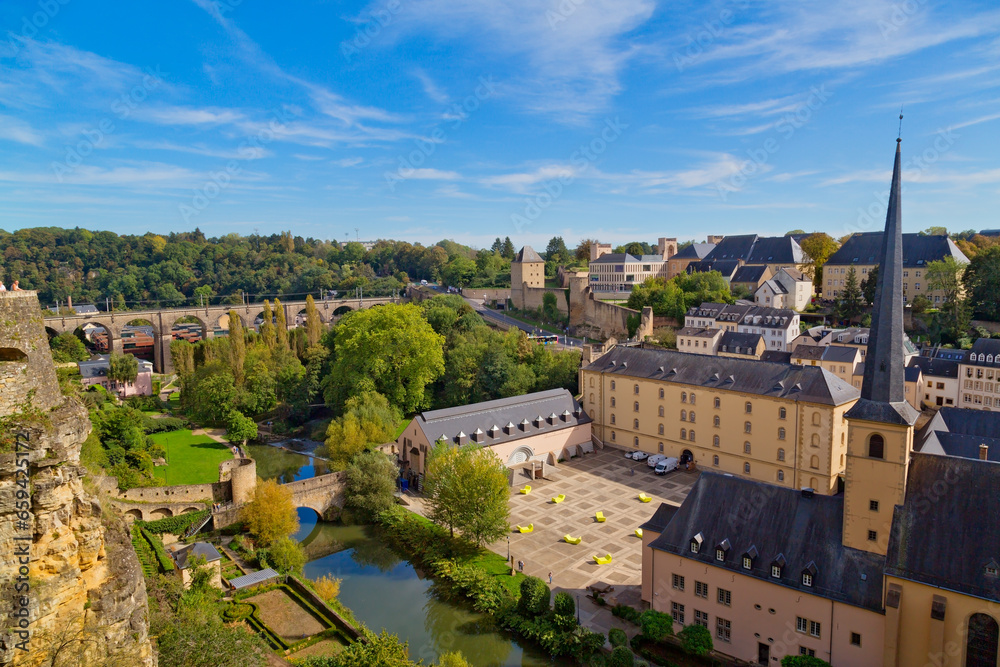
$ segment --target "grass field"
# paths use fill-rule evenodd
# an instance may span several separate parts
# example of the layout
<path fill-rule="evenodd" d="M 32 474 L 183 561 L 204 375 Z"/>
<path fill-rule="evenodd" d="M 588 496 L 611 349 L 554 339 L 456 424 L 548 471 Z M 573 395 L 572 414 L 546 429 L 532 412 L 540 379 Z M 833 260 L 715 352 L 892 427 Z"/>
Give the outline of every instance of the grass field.
<path fill-rule="evenodd" d="M 233 457 L 228 445 L 220 443 L 205 435 L 194 436 L 190 430 L 181 430 L 154 434 L 150 436 L 154 442 L 165 450 L 167 465 L 154 468 L 154 476 L 163 480 L 166 485 L 206 484 L 218 481 L 218 464 Z"/>

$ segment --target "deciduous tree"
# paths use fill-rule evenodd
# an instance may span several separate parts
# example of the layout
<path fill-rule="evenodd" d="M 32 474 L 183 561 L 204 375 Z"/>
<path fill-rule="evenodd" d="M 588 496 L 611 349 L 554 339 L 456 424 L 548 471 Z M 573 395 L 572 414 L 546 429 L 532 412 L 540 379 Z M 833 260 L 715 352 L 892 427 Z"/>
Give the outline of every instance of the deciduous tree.
<path fill-rule="evenodd" d="M 963 281 L 970 304 L 975 313 L 981 318 L 993 321 L 1000 321 L 1000 246 L 995 246 L 984 249 L 972 258 L 963 276 Z"/>
<path fill-rule="evenodd" d="M 345 483 L 345 505 L 357 512 L 359 518 L 362 522 L 373 523 L 381 513 L 395 506 L 396 481 L 398 470 L 385 454 L 374 450 L 369 450 L 356 455 L 346 470 Z"/>
<path fill-rule="evenodd" d="M 963 290 L 963 274 L 968 264 L 957 260 L 952 256 L 947 256 L 942 260 L 931 262 L 926 267 L 927 286 L 930 291 L 942 291 L 942 302 L 939 313 L 942 327 L 955 340 L 967 334 L 971 321 L 969 303 Z"/>
<path fill-rule="evenodd" d="M 276 343 L 276 334 L 273 313 L 269 301 L 265 299 L 262 316 L 262 321 L 259 328 L 259 332 L 263 341 L 268 347 L 273 349 Z"/>
<path fill-rule="evenodd" d="M 373 392 L 365 392 L 349 399 L 345 405 L 344 414 L 332 420 L 328 427 L 325 448 L 326 453 L 336 469 L 344 469 L 357 454 L 375 445 L 380 445 L 392 440 L 401 418 L 399 411 L 392 407 L 383 395 Z"/>
<path fill-rule="evenodd" d="M 252 499 L 241 510 L 241 520 L 245 522 L 249 531 L 263 547 L 269 547 L 281 538 L 291 536 L 299 529 L 299 523 L 292 497 L 292 491 L 273 480 L 258 480 Z"/>
<path fill-rule="evenodd" d="M 279 299 L 275 298 L 274 304 L 274 308 L 276 315 L 275 331 L 276 335 L 276 346 L 287 350 L 289 342 L 287 321 L 284 308 Z"/>
<path fill-rule="evenodd" d="M 308 295 L 306 299 L 306 329 L 308 346 L 314 346 L 318 344 L 323 331 L 323 326 L 315 305 L 312 295 Z"/>
<path fill-rule="evenodd" d="M 822 285 L 823 267 L 828 259 L 839 247 L 838 242 L 824 232 L 815 232 L 802 240 L 800 246 L 813 262 L 808 272 L 813 279 L 815 289 L 821 289 Z"/>
<path fill-rule="evenodd" d="M 229 332 L 228 339 L 229 363 L 230 369 L 237 387 L 241 387 L 244 382 L 244 367 L 246 356 L 246 343 L 244 330 L 242 321 L 234 310 L 230 310 L 228 315 L 229 319 Z"/>
<path fill-rule="evenodd" d="M 450 529 L 453 535 L 456 528 L 468 539 L 481 547 L 501 537 L 509 530 L 509 488 L 506 471 L 502 463 L 493 453 L 473 443 L 458 447 L 442 442 L 435 445 L 427 462 L 425 473 L 425 491 L 432 518 Z"/>
<path fill-rule="evenodd" d="M 231 442 L 236 443 L 241 447 L 245 446 L 246 442 L 257 437 L 258 431 L 257 423 L 252 419 L 235 410 L 231 410 L 227 416 L 227 439 Z"/>

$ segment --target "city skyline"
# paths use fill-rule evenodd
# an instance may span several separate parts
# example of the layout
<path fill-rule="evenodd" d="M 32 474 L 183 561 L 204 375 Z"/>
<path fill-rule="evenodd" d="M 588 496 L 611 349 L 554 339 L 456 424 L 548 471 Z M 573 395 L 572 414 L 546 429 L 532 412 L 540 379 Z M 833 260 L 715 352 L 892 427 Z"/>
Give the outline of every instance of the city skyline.
<path fill-rule="evenodd" d="M 127 233 L 187 231 L 198 227 L 209 236 L 279 232 L 337 240 L 390 238 L 431 243 L 447 238 L 482 248 L 498 236 L 542 248 L 551 236 L 616 243 L 667 236 L 698 240 L 709 234 L 779 235 L 791 229 L 824 230 L 834 236 L 881 229 L 890 171 L 883 160 L 903 109 L 904 233 L 940 224 L 954 231 L 995 227 L 1000 170 L 990 150 L 998 141 L 999 12 L 983 1 L 957 8 L 915 3 L 778 4 L 763 8 L 745 1 L 667 6 L 647 0 L 456 5 L 433 0 L 394 0 L 338 6 L 322 3 L 282 8 L 283 13 L 235 0 L 196 0 L 135 15 L 99 15 L 79 3 L 13 2 L 0 9 L 0 145 L 0 230 L 39 226 L 81 227 Z"/>

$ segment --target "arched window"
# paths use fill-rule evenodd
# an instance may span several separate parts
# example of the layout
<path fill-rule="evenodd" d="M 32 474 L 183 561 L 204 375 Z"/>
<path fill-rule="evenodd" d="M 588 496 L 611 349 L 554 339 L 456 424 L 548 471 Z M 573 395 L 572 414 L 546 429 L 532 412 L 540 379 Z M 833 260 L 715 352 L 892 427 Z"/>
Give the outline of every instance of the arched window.
<path fill-rule="evenodd" d="M 821 416 L 819 412 L 814 412 L 812 416 L 812 424 L 817 426 L 821 424 Z"/>
<path fill-rule="evenodd" d="M 595 382 L 594 378 L 592 375 L 589 380 L 589 383 L 591 387 L 593 387 Z"/>
<path fill-rule="evenodd" d="M 612 380 L 610 384 L 610 388 L 613 392 L 616 388 L 616 384 L 614 380 Z"/>
<path fill-rule="evenodd" d="M 744 453 L 746 454 L 750 454 L 751 452 L 751 443 L 749 442 L 745 442 L 744 445 Z"/>
<path fill-rule="evenodd" d="M 663 417 L 664 415 L 664 406 L 660 405 L 658 408 L 658 416 Z"/>
<path fill-rule="evenodd" d="M 718 455 L 714 455 L 713 458 L 713 466 L 719 466 L 719 457 Z"/>
<path fill-rule="evenodd" d="M 613 395 L 611 398 L 611 406 L 612 408 L 616 406 L 616 399 Z"/>
<path fill-rule="evenodd" d="M 784 471 L 778 469 L 777 474 L 777 481 L 782 482 L 784 481 Z"/>
<path fill-rule="evenodd" d="M 636 384 L 634 386 L 634 394 L 639 394 L 639 386 L 640 385 Z"/>
<path fill-rule="evenodd" d="M 634 442 L 633 443 L 635 448 L 639 448 L 639 439 L 636 435 L 634 438 Z"/>
<path fill-rule="evenodd" d="M 720 437 L 716 434 L 713 438 L 713 446 L 718 447 L 720 446 Z"/>
<path fill-rule="evenodd" d="M 782 447 L 777 450 L 777 460 L 780 461 L 785 461 L 785 451 Z"/>
<path fill-rule="evenodd" d="M 879 434 L 872 434 L 869 439 L 868 446 L 868 456 L 872 458 L 884 459 L 884 438 Z"/>
<path fill-rule="evenodd" d="M 720 398 L 715 396 L 714 401 L 714 407 L 716 408 L 720 408 L 721 402 Z"/>
<path fill-rule="evenodd" d="M 778 430 L 778 439 L 781 440 L 785 440 L 786 438 L 786 432 L 785 428 L 781 427 Z"/>
<path fill-rule="evenodd" d="M 634 411 L 637 412 L 639 411 L 639 404 L 638 402 L 634 402 Z"/>
<path fill-rule="evenodd" d="M 820 436 L 817 434 L 812 434 L 811 441 L 811 446 L 815 447 L 819 447 L 820 443 Z"/>
<path fill-rule="evenodd" d="M 746 423 L 745 421 L 745 433 L 751 433 L 752 431 L 752 427 L 751 422 L 747 421 Z"/>
<path fill-rule="evenodd" d="M 692 429 L 689 433 L 689 441 L 694 442 L 695 440 L 695 431 Z"/>
<path fill-rule="evenodd" d="M 998 639 L 1000 629 L 996 620 L 984 613 L 975 613 L 970 616 L 968 623 L 967 645 L 965 666 L 970 667 L 995 667 L 997 663 Z"/>
<path fill-rule="evenodd" d="M 687 439 L 687 430 L 682 428 L 680 433 L 680 437 L 683 441 Z"/>
<path fill-rule="evenodd" d="M 752 403 L 748 401 L 748 402 L 745 403 L 745 413 L 747 414 L 751 414 L 752 412 Z"/>
<path fill-rule="evenodd" d="M 716 414 L 713 418 L 713 424 L 716 428 L 720 426 L 720 417 Z"/>
<path fill-rule="evenodd" d="M 663 435 L 664 433 L 664 426 L 662 423 L 658 425 L 658 433 L 659 435 Z"/>
<path fill-rule="evenodd" d="M 682 403 L 686 403 L 687 401 L 687 394 L 686 392 L 682 392 L 681 397 L 681 401 Z"/>
<path fill-rule="evenodd" d="M 817 483 L 817 479 L 814 477 L 810 477 L 810 488 L 816 489 L 818 485 Z"/>
<path fill-rule="evenodd" d="M 689 415 L 689 421 L 693 423 L 696 421 L 696 416 L 694 411 L 692 410 Z"/>
<path fill-rule="evenodd" d="M 787 413 L 786 408 L 782 407 L 780 408 L 779 409 L 779 419 L 786 419 Z"/>
<path fill-rule="evenodd" d="M 664 399 L 665 395 L 665 392 L 663 388 L 659 388 L 658 395 L 658 396 L 660 399 Z"/>
<path fill-rule="evenodd" d="M 681 418 L 680 416 L 681 421 L 687 421 L 687 412 L 686 410 L 682 410 L 681 413 Z"/>
<path fill-rule="evenodd" d="M 614 413 L 611 414 L 610 422 L 612 425 L 616 424 L 616 417 Z"/>
<path fill-rule="evenodd" d="M 842 453 L 840 456 L 840 466 L 843 467 L 844 465 L 844 456 Z"/>
<path fill-rule="evenodd" d="M 690 396 L 690 402 L 691 404 L 695 404 L 696 402 L 696 397 L 695 393 L 692 392 Z"/>
<path fill-rule="evenodd" d="M 814 469 L 818 469 L 819 467 L 819 457 L 815 455 L 813 455 L 810 460 L 810 468 Z"/>
<path fill-rule="evenodd" d="M 638 419 L 634 419 L 633 422 L 634 429 L 637 430 L 639 429 L 639 423 Z"/>
<path fill-rule="evenodd" d="M 745 462 L 744 465 L 744 473 L 746 474 L 750 474 L 750 470 L 751 470 L 749 462 Z"/>
<path fill-rule="evenodd" d="M 611 436 L 611 440 L 614 441 L 616 440 L 616 432 L 614 431 L 612 431 Z"/>

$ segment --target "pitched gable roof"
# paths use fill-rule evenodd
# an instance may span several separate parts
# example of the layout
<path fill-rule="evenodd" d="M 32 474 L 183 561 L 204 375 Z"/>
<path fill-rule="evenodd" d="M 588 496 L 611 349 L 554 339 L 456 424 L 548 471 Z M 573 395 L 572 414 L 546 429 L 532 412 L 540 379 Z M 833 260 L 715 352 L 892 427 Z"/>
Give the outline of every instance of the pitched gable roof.
<path fill-rule="evenodd" d="M 534 249 L 529 246 L 523 246 L 521 250 L 518 252 L 513 261 L 521 263 L 544 263 L 543 259 Z"/>
<path fill-rule="evenodd" d="M 903 259 L 902 268 L 920 268 L 933 261 L 939 261 L 950 255 L 960 262 L 969 261 L 962 251 L 947 236 L 924 236 L 913 233 L 902 234 Z M 876 264 L 880 263 L 880 255 L 884 232 L 862 232 L 854 235 L 827 259 L 826 265 L 832 266 L 857 264 L 861 265 Z"/>
<path fill-rule="evenodd" d="M 703 243 L 694 243 L 682 249 L 668 259 L 701 259 L 708 255 L 715 247 L 715 244 Z"/>

